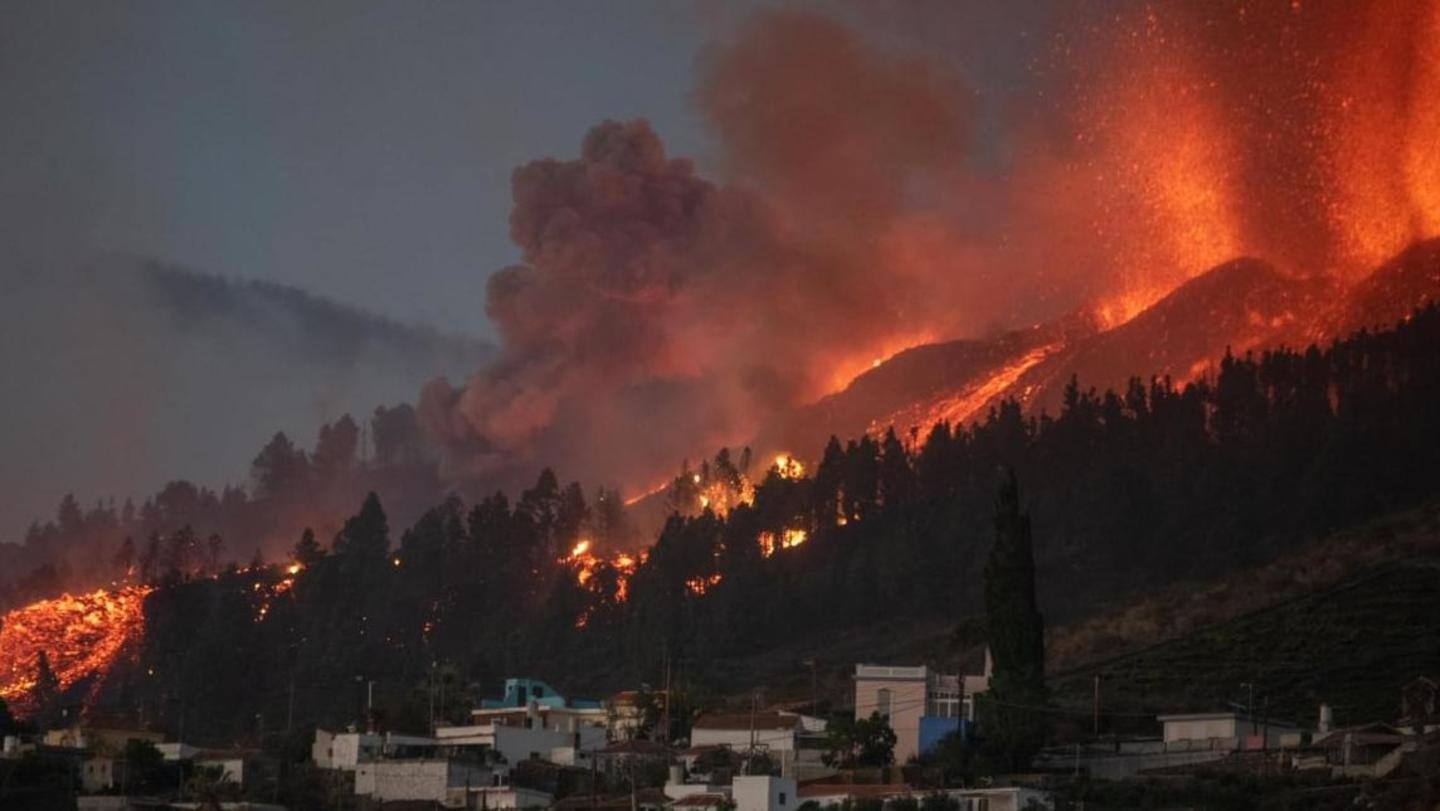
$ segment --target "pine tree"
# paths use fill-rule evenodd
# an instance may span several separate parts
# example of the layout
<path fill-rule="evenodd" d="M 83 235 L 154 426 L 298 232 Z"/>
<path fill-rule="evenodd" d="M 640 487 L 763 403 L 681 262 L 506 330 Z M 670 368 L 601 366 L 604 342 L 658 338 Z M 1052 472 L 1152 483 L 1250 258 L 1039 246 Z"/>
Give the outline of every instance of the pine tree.
<path fill-rule="evenodd" d="M 338 554 L 351 555 L 361 558 L 383 558 L 389 549 L 388 521 L 377 494 L 372 491 L 366 497 L 358 514 L 348 519 L 335 539 L 333 549 Z"/>
<path fill-rule="evenodd" d="M 31 692 L 32 702 L 35 709 L 35 718 L 42 727 L 48 728 L 57 721 L 61 692 L 59 681 L 52 669 L 47 654 L 43 650 L 37 655 L 36 666 L 36 678 Z"/>
<path fill-rule="evenodd" d="M 293 559 L 302 566 L 309 567 L 323 559 L 325 552 L 320 546 L 312 529 L 306 526 L 293 551 Z"/>
<path fill-rule="evenodd" d="M 1001 487 L 995 505 L 995 542 L 984 571 L 984 589 L 988 640 L 994 663 L 993 677 L 985 699 L 986 712 L 980 731 L 997 765 L 1009 770 L 1024 768 L 1043 743 L 1045 705 L 1043 619 L 1036 606 L 1034 560 L 1029 516 L 1020 510 L 1017 478 L 1012 470 Z"/>

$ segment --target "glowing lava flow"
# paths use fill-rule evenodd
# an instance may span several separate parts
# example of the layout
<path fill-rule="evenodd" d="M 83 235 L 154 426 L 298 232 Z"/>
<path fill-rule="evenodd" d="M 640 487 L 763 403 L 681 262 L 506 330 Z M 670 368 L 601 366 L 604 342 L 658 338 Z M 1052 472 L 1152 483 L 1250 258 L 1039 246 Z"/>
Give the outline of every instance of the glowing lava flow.
<path fill-rule="evenodd" d="M 144 599 L 152 589 L 147 586 L 129 586 L 114 591 L 102 589 L 86 594 L 62 596 L 39 601 L 9 612 L 0 621 L 0 698 L 24 708 L 36 683 L 38 658 L 43 651 L 62 691 L 84 679 L 105 674 L 129 644 L 142 637 L 144 629 Z"/>
<path fill-rule="evenodd" d="M 883 420 L 871 422 L 869 433 L 879 435 L 892 426 L 898 431 L 907 431 L 914 426 L 924 430 L 941 422 L 956 424 L 977 419 L 986 405 L 1003 394 L 1018 394 L 1011 391 L 1015 383 L 1029 370 L 1063 347 L 1063 342 L 1037 347 L 995 370 L 988 378 L 952 396 L 947 396 L 926 404 L 919 404 L 895 413 Z M 1023 397 L 1029 391 L 1017 393 Z"/>

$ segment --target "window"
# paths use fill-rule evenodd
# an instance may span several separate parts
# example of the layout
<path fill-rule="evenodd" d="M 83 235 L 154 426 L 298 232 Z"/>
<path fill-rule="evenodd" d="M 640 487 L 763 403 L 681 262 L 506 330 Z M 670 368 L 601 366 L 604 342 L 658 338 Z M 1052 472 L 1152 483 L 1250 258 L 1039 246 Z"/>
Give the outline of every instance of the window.
<path fill-rule="evenodd" d="M 876 708 L 878 713 L 883 717 L 887 718 L 891 715 L 892 701 L 892 691 L 888 688 L 882 688 L 876 691 Z"/>
<path fill-rule="evenodd" d="M 779 792 L 778 797 L 778 805 L 782 806 L 786 805 L 787 799 L 786 792 Z"/>

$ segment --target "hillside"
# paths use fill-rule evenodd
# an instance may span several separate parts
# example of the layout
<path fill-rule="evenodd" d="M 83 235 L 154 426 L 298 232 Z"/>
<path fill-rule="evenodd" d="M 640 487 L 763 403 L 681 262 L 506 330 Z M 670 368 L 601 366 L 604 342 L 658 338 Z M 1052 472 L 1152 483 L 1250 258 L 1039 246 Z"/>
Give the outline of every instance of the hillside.
<path fill-rule="evenodd" d="M 1399 685 L 1415 675 L 1440 673 L 1440 500 L 1421 508 L 1396 513 L 1316 541 L 1270 563 L 1215 579 L 1185 581 L 1118 605 L 1101 606 L 1086 620 L 1052 627 L 1047 635 L 1047 662 L 1055 704 L 1083 716 L 1090 712 L 1094 674 L 1102 675 L 1105 710 L 1122 716 L 1108 719 L 1118 729 L 1145 729 L 1152 714 L 1165 711 L 1218 709 L 1245 698 L 1237 685 L 1255 681 L 1258 696 L 1268 696 L 1275 716 L 1308 722 L 1320 700 L 1335 708 L 1337 722 L 1394 719 Z M 984 630 L 983 615 L 946 620 L 883 622 L 726 660 L 720 681 L 740 687 L 768 685 L 768 702 L 807 704 L 813 687 L 807 661 L 816 661 L 816 694 L 823 707 L 846 707 L 852 702 L 850 672 L 857 662 L 890 662 L 980 672 Z M 1064 586 L 1044 579 L 1037 585 L 1043 595 Z M 749 699 L 748 689 L 732 697 L 738 707 Z"/>
<path fill-rule="evenodd" d="M 1256 684 L 1257 703 L 1267 701 L 1274 717 L 1308 722 L 1322 700 L 1335 708 L 1337 724 L 1395 719 L 1399 687 L 1414 676 L 1440 673 L 1440 503 L 1389 516 L 1322 540 L 1271 563 L 1210 582 L 1181 583 L 1073 626 L 1055 629 L 1048 640 L 1052 694 L 1057 706 L 1089 712 L 1095 674 L 1101 677 L 1104 710 L 1141 716 L 1161 711 L 1208 710 L 1247 700 L 1242 684 Z M 1124 717 L 1115 719 L 1122 729 L 1129 725 Z"/>

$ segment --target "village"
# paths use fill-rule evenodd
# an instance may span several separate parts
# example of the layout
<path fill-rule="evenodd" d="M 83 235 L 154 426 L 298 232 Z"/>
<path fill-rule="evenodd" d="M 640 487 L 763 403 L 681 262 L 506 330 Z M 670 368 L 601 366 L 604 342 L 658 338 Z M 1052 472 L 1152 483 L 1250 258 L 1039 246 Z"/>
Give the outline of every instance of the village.
<path fill-rule="evenodd" d="M 1397 697 L 1397 717 L 1339 726 L 1325 703 L 1308 719 L 1273 719 L 1244 706 L 1156 715 L 1151 735 L 1095 734 L 1042 750 L 1026 771 L 957 781 L 937 764 L 936 751 L 970 746 L 986 732 L 976 718 L 993 676 L 988 649 L 980 673 L 946 674 L 926 666 L 856 664 L 848 676 L 853 688 L 846 714 L 824 718 L 803 702 L 761 706 L 756 691 L 749 707 L 719 707 L 682 719 L 671 716 L 666 689 L 638 688 L 597 700 L 568 697 L 538 678 L 506 678 L 503 695 L 482 701 L 463 726 L 432 720 L 429 730 L 381 730 L 372 717 L 338 728 L 315 728 L 304 767 L 323 791 L 326 807 L 362 809 L 613 809 L 617 811 L 818 811 L 825 808 L 948 811 L 1018 811 L 1084 807 L 1072 799 L 1078 784 L 1161 784 L 1199 774 L 1230 774 L 1299 785 L 1317 800 L 1328 793 L 1354 794 L 1355 786 L 1421 774 L 1440 754 L 1440 684 L 1428 677 L 1415 677 Z M 280 811 L 282 772 L 296 768 L 257 746 L 208 747 L 132 723 L 78 720 L 28 734 L 5 736 L 2 756 L 13 778 L 21 761 L 32 772 L 60 776 L 80 811 L 215 808 L 231 811 Z"/>

